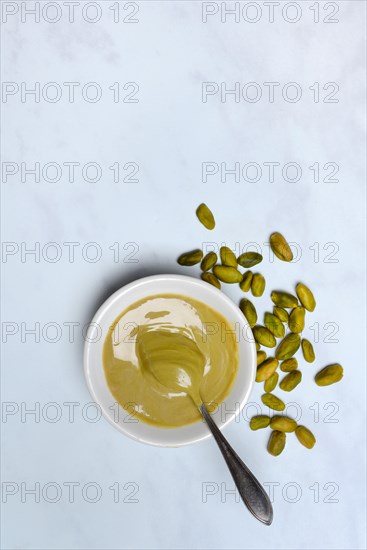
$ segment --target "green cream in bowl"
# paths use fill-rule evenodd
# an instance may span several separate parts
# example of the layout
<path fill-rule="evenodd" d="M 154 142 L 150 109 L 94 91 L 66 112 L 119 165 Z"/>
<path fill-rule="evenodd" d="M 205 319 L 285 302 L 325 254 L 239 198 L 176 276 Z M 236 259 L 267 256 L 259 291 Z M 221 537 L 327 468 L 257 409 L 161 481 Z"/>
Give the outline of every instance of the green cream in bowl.
<path fill-rule="evenodd" d="M 190 396 L 181 389 L 187 387 L 189 394 L 194 388 L 200 390 L 200 397 L 211 411 L 221 404 L 229 393 L 237 374 L 239 358 L 235 331 L 229 322 L 219 313 L 204 303 L 182 295 L 162 295 L 149 296 L 129 306 L 113 323 L 105 339 L 103 350 L 103 365 L 108 386 L 117 402 L 141 421 L 159 427 L 178 427 L 201 421 L 201 415 Z"/>

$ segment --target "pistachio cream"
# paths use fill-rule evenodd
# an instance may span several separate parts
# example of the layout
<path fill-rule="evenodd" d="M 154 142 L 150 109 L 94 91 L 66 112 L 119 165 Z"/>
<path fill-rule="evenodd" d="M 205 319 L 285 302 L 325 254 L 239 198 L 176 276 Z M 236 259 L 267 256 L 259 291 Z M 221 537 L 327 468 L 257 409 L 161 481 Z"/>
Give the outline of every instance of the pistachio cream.
<path fill-rule="evenodd" d="M 238 347 L 232 325 L 219 313 L 201 302 L 185 296 L 169 294 L 161 294 L 147 297 L 131 305 L 116 319 L 110 328 L 104 343 L 103 354 L 103 365 L 108 386 L 115 399 L 122 407 L 139 420 L 160 427 L 177 427 L 192 423 L 202 419 L 197 406 L 202 400 L 210 410 L 219 405 L 229 393 L 237 373 L 238 365 Z"/>

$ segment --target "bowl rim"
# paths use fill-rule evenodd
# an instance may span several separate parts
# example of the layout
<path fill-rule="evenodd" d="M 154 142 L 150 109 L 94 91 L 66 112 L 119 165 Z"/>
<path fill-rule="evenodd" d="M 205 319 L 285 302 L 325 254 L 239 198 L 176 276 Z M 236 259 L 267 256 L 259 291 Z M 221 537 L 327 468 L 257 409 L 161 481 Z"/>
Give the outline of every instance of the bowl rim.
<path fill-rule="evenodd" d="M 196 285 L 203 288 L 221 301 L 224 302 L 238 314 L 239 309 L 237 305 L 222 291 L 202 280 L 194 277 L 178 274 L 162 273 L 139 278 L 121 287 L 113 293 L 100 305 L 89 324 L 92 328 L 89 334 L 92 336 L 95 329 L 95 325 L 99 326 L 99 324 L 111 305 L 132 290 L 140 286 L 159 281 L 183 282 Z M 101 401 L 95 392 L 89 371 L 89 363 L 92 352 L 91 338 L 86 338 L 84 344 L 83 363 L 84 377 L 89 391 L 96 405 L 98 405 L 104 418 L 120 432 L 132 439 L 139 442 L 160 447 L 179 447 L 199 442 L 212 437 L 212 434 L 208 427 L 206 434 L 173 444 L 169 444 L 158 440 L 153 440 L 135 435 L 113 420 Z M 241 400 L 233 413 L 229 414 L 227 419 L 218 426 L 221 431 L 230 423 L 238 417 L 241 413 L 248 400 L 254 385 L 256 373 L 256 351 L 255 340 L 248 342 L 251 353 L 251 360 L 248 366 L 250 370 L 250 381 L 246 390 L 243 394 Z M 252 336 L 252 331 L 244 315 L 242 321 L 242 323 Z M 150 426 L 157 429 L 172 430 L 181 428 L 161 428 Z M 227 397 L 223 402 L 224 404 L 233 390 L 234 385 Z M 166 294 L 173 294 L 176 292 L 166 292 Z M 186 293 L 182 291 L 183 297 Z M 178 289 L 177 294 L 181 294 Z M 134 299 L 131 303 L 138 300 Z"/>

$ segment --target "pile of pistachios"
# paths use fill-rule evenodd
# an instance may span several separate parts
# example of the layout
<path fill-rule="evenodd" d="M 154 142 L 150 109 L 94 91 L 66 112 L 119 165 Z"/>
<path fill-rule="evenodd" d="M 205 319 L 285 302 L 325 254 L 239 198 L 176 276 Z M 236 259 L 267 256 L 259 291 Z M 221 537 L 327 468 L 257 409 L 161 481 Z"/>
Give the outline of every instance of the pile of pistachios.
<path fill-rule="evenodd" d="M 263 325 L 258 324 L 258 315 L 254 305 L 247 297 L 241 300 L 239 306 L 253 332 L 257 350 L 257 367 L 256 382 L 264 382 L 264 393 L 261 398 L 264 405 L 275 411 L 283 411 L 287 406 L 281 399 L 272 393 L 278 385 L 279 377 L 278 367 L 281 372 L 286 374 L 279 383 L 279 388 L 289 393 L 302 381 L 302 373 L 298 368 L 298 361 L 294 356 L 301 347 L 305 362 L 311 363 L 315 362 L 315 353 L 311 342 L 300 336 L 304 328 L 306 311 L 313 312 L 316 306 L 314 295 L 304 283 L 297 283 L 294 294 L 277 290 L 270 292 L 273 305 L 272 312 L 265 312 Z M 265 277 L 260 273 L 254 273 L 249 269 L 260 263 L 264 257 L 257 252 L 246 252 L 237 257 L 230 248 L 223 245 L 220 249 L 220 262 L 215 252 L 211 251 L 204 256 L 202 249 L 196 249 L 178 256 L 178 263 L 183 266 L 193 266 L 200 263 L 202 279 L 220 289 L 221 283 L 238 284 L 242 292 L 250 292 L 255 297 L 263 296 L 266 285 Z M 286 443 L 286 433 L 294 432 L 301 444 L 310 450 L 315 445 L 316 439 L 310 430 L 289 417 L 276 415 L 271 418 L 266 415 L 257 415 L 250 420 L 250 428 L 255 431 L 269 426 L 272 430 L 267 448 L 270 454 L 277 457 L 283 450 Z M 282 261 L 289 262 L 293 261 L 293 253 L 286 239 L 277 231 L 270 236 L 270 246 L 276 257 Z M 343 376 L 343 367 L 339 364 L 333 364 L 325 367 L 315 375 L 315 381 L 318 386 L 326 386 L 340 381 Z M 215 218 L 206 204 L 201 203 L 195 212 L 200 222 L 209 230 L 215 229 Z M 274 356 L 269 357 L 261 347 L 276 348 Z M 245 268 L 246 272 L 241 272 L 239 267 Z M 286 335 L 285 324 L 290 332 Z"/>

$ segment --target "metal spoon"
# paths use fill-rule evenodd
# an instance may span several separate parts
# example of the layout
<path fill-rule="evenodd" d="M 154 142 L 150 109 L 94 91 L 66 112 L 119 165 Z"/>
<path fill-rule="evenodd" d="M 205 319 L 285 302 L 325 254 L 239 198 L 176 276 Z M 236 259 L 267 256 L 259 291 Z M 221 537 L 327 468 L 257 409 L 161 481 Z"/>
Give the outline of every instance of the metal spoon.
<path fill-rule="evenodd" d="M 273 519 L 273 508 L 267 493 L 254 475 L 248 468 L 233 449 L 217 426 L 202 400 L 200 394 L 199 389 L 194 385 L 184 388 L 180 385 L 181 390 L 184 390 L 192 399 L 202 415 L 211 431 L 218 446 L 226 462 L 241 497 L 246 506 L 256 519 L 265 524 L 270 525 Z"/>
<path fill-rule="evenodd" d="M 261 522 L 267 525 L 271 525 L 273 518 L 273 512 L 272 505 L 268 496 L 261 484 L 247 467 L 230 445 L 217 426 L 203 403 L 200 393 L 200 383 L 202 379 L 205 361 L 200 351 L 194 342 L 183 335 L 175 335 L 174 340 L 168 331 L 158 331 L 154 334 L 150 332 L 138 340 L 136 348 L 140 363 L 145 365 L 146 375 L 152 376 L 162 384 L 169 389 L 186 393 L 192 400 L 202 415 L 211 431 L 226 462 L 241 497 L 250 512 Z M 163 348 L 157 346 L 157 335 L 161 338 L 160 345 L 164 342 Z M 164 348 L 164 359 L 160 350 Z M 192 361 L 187 361 L 189 356 Z M 183 359 L 186 363 L 182 364 Z"/>
<path fill-rule="evenodd" d="M 271 525 L 273 518 L 273 508 L 267 493 L 251 471 L 247 467 L 230 445 L 217 426 L 202 402 L 199 409 L 214 437 L 232 475 L 234 481 L 241 497 L 243 501 L 251 513 L 261 522 L 267 525 Z"/>

